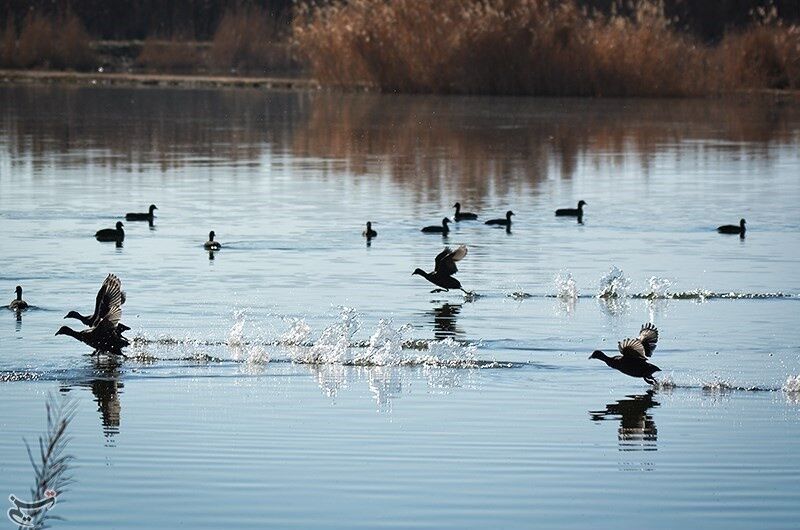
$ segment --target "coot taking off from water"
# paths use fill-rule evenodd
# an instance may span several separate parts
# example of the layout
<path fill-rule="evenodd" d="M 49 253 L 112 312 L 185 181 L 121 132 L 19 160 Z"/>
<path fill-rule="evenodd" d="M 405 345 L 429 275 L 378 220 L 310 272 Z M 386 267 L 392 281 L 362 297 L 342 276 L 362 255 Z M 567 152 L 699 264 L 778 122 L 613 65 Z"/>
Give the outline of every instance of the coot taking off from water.
<path fill-rule="evenodd" d="M 485 222 L 486 225 L 501 226 L 510 227 L 512 223 L 511 217 L 515 215 L 512 210 L 506 211 L 506 218 L 492 219 Z"/>
<path fill-rule="evenodd" d="M 658 340 L 658 329 L 653 325 L 649 323 L 642 326 L 639 337 L 626 339 L 617 345 L 621 355 L 610 357 L 603 352 L 599 350 L 593 352 L 589 359 L 601 359 L 610 367 L 632 377 L 642 378 L 651 385 L 655 386 L 656 382 L 652 375 L 661 369 L 647 361 L 654 351 Z"/>
<path fill-rule="evenodd" d="M 477 220 L 478 217 L 477 214 L 469 212 L 461 212 L 461 205 L 459 201 L 454 204 L 455 212 L 454 219 L 456 222 L 464 220 Z"/>
<path fill-rule="evenodd" d="M 717 228 L 717 232 L 724 234 L 737 234 L 744 238 L 746 230 L 746 223 L 745 219 L 740 219 L 739 225 L 724 225 Z"/>
<path fill-rule="evenodd" d="M 452 221 L 446 217 L 442 219 L 442 226 L 427 226 L 421 229 L 422 232 L 427 233 L 441 233 L 445 236 L 449 231 L 448 223 Z"/>
<path fill-rule="evenodd" d="M 215 236 L 215 232 L 210 230 L 209 235 L 209 239 L 204 245 L 205 250 L 221 250 L 221 244 L 214 240 Z"/>
<path fill-rule="evenodd" d="M 377 232 L 376 231 L 372 229 L 372 224 L 369 220 L 366 224 L 366 229 L 362 232 L 362 236 L 367 238 L 368 240 L 377 236 Z"/>
<path fill-rule="evenodd" d="M 470 293 L 463 289 L 459 281 L 452 277 L 458 270 L 456 266 L 455 262 L 459 261 L 467 255 L 468 250 L 466 246 L 462 245 L 453 251 L 447 247 L 435 257 L 435 267 L 433 272 L 427 273 L 418 267 L 411 275 L 420 275 L 441 289 L 432 289 L 432 293 L 436 292 L 447 291 L 451 289 L 459 289 L 468 294 Z"/>
<path fill-rule="evenodd" d="M 147 221 L 152 223 L 154 216 L 154 210 L 158 209 L 155 205 L 151 204 L 149 207 L 149 213 L 127 213 L 125 217 L 126 221 Z"/>
<path fill-rule="evenodd" d="M 28 303 L 22 299 L 22 287 L 18 285 L 15 290 L 16 294 L 16 298 L 8 305 L 8 309 L 16 311 L 20 311 L 25 310 L 29 307 Z"/>
<path fill-rule="evenodd" d="M 95 236 L 98 241 L 105 242 L 120 242 L 124 240 L 124 235 L 123 226 L 124 226 L 122 222 L 117 222 L 114 229 L 103 229 L 96 232 Z"/>
<path fill-rule="evenodd" d="M 581 200 L 577 204 L 577 208 L 574 209 L 570 208 L 557 209 L 555 212 L 555 216 L 562 216 L 583 217 L 583 206 L 587 204 L 585 201 Z"/>
<path fill-rule="evenodd" d="M 119 280 L 111 274 L 102 285 L 98 294 L 99 301 L 97 322 L 85 330 L 77 331 L 67 326 L 62 326 L 54 335 L 68 335 L 92 347 L 99 352 L 105 352 L 116 355 L 122 355 L 121 349 L 130 345 L 129 341 L 122 335 L 119 322 L 122 315 L 122 309 L 123 297 Z"/>
<path fill-rule="evenodd" d="M 104 281 L 96 296 L 96 302 L 94 312 L 91 316 L 85 316 L 75 311 L 71 311 L 63 318 L 72 318 L 77 319 L 87 326 L 93 327 L 98 325 L 102 317 L 115 304 L 123 305 L 126 300 L 126 296 L 121 287 L 121 282 L 117 276 L 113 274 L 109 274 Z M 117 327 L 119 333 L 121 333 L 130 329 L 130 328 L 120 322 Z"/>

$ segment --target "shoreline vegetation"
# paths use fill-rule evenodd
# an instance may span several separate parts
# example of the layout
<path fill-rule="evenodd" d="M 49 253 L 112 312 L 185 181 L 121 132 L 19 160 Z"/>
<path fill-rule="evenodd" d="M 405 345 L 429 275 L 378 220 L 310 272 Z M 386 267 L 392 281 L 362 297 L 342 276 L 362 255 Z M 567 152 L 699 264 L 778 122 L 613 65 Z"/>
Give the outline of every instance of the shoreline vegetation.
<path fill-rule="evenodd" d="M 243 4 L 223 12 L 209 40 L 195 40 L 175 31 L 169 36 L 152 35 L 142 40 L 114 41 L 93 39 L 75 12 L 47 13 L 30 10 L 21 20 L 9 15 L 0 24 L 0 79 L 4 82 L 47 82 L 185 86 L 239 86 L 307 89 L 321 87 L 401 93 L 616 97 L 711 97 L 734 94 L 797 94 L 800 89 L 800 25 L 782 20 L 775 6 L 753 9 L 750 24 L 730 28 L 711 41 L 692 32 L 676 17 L 669 17 L 663 2 L 644 0 L 600 11 L 573 0 L 558 2 L 550 0 L 351 0 L 327 2 L 300 2 L 291 10 L 276 14 L 263 7 Z"/>

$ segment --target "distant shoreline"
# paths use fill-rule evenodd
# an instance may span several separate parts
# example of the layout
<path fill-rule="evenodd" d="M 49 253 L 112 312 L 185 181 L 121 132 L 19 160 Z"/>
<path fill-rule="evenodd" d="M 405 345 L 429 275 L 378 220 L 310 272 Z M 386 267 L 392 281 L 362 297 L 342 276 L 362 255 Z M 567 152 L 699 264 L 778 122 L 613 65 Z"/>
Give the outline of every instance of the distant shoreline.
<path fill-rule="evenodd" d="M 0 69 L 0 83 L 7 84 L 52 84 L 102 86 L 176 87 L 193 88 L 245 88 L 303 90 L 316 90 L 321 88 L 320 84 L 311 78 L 303 77 L 266 77 L 244 76 L 200 75 L 160 74 L 142 73 L 116 73 L 28 70 L 8 70 Z"/>
<path fill-rule="evenodd" d="M 0 69 L 0 84 L 50 84 L 88 86 L 168 87 L 185 88 L 246 88 L 272 90 L 329 90 L 347 92 L 376 91 L 367 87 L 326 87 L 312 78 L 299 76 L 242 76 L 199 74 L 112 73 L 45 70 L 12 70 Z M 725 93 L 694 96 L 678 96 L 656 97 L 654 99 L 718 99 L 722 98 L 763 100 L 768 99 L 789 103 L 800 103 L 800 90 L 760 89 L 744 89 Z M 653 99 L 655 97 L 631 96 L 620 98 L 611 95 L 610 97 L 590 97 L 590 99 Z M 561 97 L 572 98 L 581 96 L 538 96 L 549 98 Z M 535 97 L 533 96 L 506 96 L 510 97 Z M 474 97 L 486 97 L 478 95 Z"/>

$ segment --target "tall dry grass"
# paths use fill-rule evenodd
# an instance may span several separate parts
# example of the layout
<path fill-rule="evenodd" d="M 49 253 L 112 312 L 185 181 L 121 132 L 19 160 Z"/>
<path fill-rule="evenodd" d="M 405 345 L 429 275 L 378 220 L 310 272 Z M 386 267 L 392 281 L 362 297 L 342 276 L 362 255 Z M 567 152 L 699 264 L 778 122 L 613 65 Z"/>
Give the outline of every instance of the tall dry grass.
<path fill-rule="evenodd" d="M 301 3 L 293 22 L 293 38 L 298 50 L 321 83 L 346 86 L 363 85 L 387 91 L 551 95 L 614 96 L 675 96 L 711 93 L 736 84 L 732 78 L 748 79 L 748 83 L 763 83 L 762 78 L 791 78 L 789 86 L 796 82 L 796 28 L 782 28 L 782 37 L 765 25 L 725 39 L 718 47 L 707 46 L 676 27 L 657 1 L 641 0 L 630 16 L 604 15 L 587 11 L 571 1 L 535 0 L 351 0 L 323 4 Z M 763 66 L 757 80 L 747 76 L 753 62 Z"/>
<path fill-rule="evenodd" d="M 800 27 L 784 25 L 777 17 L 774 10 L 757 12 L 758 21 L 746 30 L 726 34 L 716 51 L 715 62 L 723 66 L 723 82 L 727 88 L 753 88 L 800 89 Z"/>
<path fill-rule="evenodd" d="M 289 68 L 291 64 L 288 47 L 282 44 L 289 25 L 283 18 L 274 16 L 264 9 L 253 7 L 246 7 L 227 11 L 214 35 L 209 55 L 209 64 L 213 69 L 229 71 L 260 72 Z"/>
<path fill-rule="evenodd" d="M 81 70 L 93 68 L 94 53 L 90 45 L 90 38 L 80 20 L 71 12 L 52 17 L 32 12 L 26 16 L 18 35 L 12 19 L 8 20 L 0 42 L 0 65 L 8 67 L 32 68 L 36 67 L 60 69 L 71 68 Z"/>

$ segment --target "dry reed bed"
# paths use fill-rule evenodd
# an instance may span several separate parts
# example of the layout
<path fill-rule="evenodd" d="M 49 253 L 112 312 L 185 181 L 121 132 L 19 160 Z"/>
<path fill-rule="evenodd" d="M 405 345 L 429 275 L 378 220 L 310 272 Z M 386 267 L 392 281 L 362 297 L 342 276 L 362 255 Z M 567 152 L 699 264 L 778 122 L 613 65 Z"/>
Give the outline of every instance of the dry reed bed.
<path fill-rule="evenodd" d="M 726 35 L 718 45 L 706 45 L 677 29 L 658 3 L 641 1 L 631 17 L 590 13 L 573 3 L 544 0 L 351 0 L 320 5 L 307 3 L 300 5 L 293 22 L 293 38 L 301 57 L 307 61 L 314 76 L 323 84 L 346 86 L 362 85 L 386 91 L 449 93 L 607 96 L 686 96 L 744 88 L 800 88 L 800 28 L 784 26 L 772 13 L 763 12 L 748 30 Z"/>
<path fill-rule="evenodd" d="M 94 53 L 91 48 L 89 36 L 80 20 L 71 11 L 56 17 L 49 17 L 32 12 L 26 16 L 18 35 L 11 16 L 9 17 L 0 37 L 0 67 L 25 68 L 39 67 L 56 69 L 71 68 L 82 70 L 94 67 Z"/>

